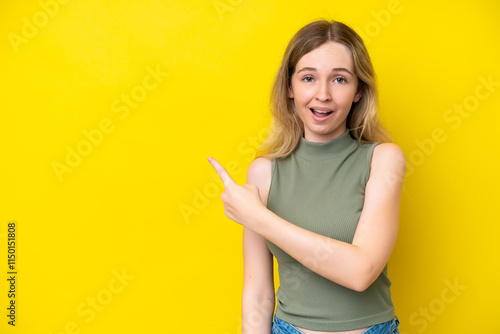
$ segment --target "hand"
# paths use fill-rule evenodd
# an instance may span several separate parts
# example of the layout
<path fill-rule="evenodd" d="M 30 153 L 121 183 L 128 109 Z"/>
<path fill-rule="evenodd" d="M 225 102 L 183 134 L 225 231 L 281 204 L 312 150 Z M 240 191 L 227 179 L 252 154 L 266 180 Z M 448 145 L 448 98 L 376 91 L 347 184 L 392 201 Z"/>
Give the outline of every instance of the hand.
<path fill-rule="evenodd" d="M 208 159 L 222 181 L 224 186 L 224 191 L 221 195 L 226 216 L 232 220 L 244 226 L 253 230 L 257 221 L 258 214 L 262 209 L 266 209 L 261 201 L 258 187 L 253 184 L 246 184 L 242 186 L 238 185 L 230 176 L 223 166 L 213 158 L 209 157 Z"/>

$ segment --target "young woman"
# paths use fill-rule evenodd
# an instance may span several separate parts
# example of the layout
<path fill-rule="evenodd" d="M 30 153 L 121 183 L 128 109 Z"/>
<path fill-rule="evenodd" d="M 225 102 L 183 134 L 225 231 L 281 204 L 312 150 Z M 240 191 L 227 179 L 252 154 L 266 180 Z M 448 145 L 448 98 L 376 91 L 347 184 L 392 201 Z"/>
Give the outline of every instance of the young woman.
<path fill-rule="evenodd" d="M 390 138 L 379 122 L 377 114 L 378 102 L 375 76 L 371 62 L 361 38 L 349 27 L 339 22 L 322 20 L 310 23 L 297 32 L 288 45 L 274 83 L 272 95 L 272 126 L 270 134 L 262 148 L 263 153 L 249 165 L 246 184 L 242 186 L 235 183 L 221 165 L 214 158 L 208 158 L 224 183 L 223 199 L 226 216 L 243 226 L 244 280 L 242 299 L 243 333 L 292 333 L 323 334 L 398 333 L 398 319 L 395 314 L 390 292 L 391 283 L 387 275 L 387 263 L 395 244 L 398 230 L 400 199 L 406 167 L 404 152 Z M 274 318 L 275 297 L 273 279 L 273 254 L 279 265 L 280 285 L 276 294 L 277 302 Z"/>

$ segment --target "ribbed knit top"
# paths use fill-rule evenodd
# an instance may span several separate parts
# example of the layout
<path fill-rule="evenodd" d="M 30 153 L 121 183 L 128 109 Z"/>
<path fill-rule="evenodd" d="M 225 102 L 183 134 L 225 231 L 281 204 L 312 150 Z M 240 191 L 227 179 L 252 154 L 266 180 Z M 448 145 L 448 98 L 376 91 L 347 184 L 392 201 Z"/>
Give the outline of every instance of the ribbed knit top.
<path fill-rule="evenodd" d="M 296 225 L 319 234 L 351 244 L 363 206 L 365 189 L 368 180 L 370 164 L 373 151 L 377 143 L 361 143 L 351 137 L 348 130 L 344 134 L 326 143 L 309 142 L 303 137 L 293 153 L 285 158 L 272 159 L 272 172 L 267 207 L 279 216 Z M 335 283 L 315 273 L 297 261 L 268 240 L 267 245 L 277 260 L 279 267 L 280 284 L 277 293 L 276 317 L 299 327 L 321 331 L 340 331 L 361 328 L 388 321 L 394 318 L 395 314 L 390 292 L 391 283 L 387 276 L 387 265 L 373 284 L 361 293 Z M 318 257 L 327 254 L 319 252 Z"/>

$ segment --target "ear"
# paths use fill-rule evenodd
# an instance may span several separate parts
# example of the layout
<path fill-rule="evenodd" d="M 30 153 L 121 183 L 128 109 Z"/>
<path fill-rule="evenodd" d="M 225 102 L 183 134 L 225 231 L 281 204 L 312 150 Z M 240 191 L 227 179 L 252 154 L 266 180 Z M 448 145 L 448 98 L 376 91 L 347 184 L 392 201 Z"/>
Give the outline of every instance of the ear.
<path fill-rule="evenodd" d="M 353 101 L 354 102 L 358 102 L 362 96 L 362 91 L 358 90 L 358 91 L 355 95 Z"/>
<path fill-rule="evenodd" d="M 291 99 L 295 98 L 294 97 L 293 92 L 290 86 L 288 88 L 288 97 Z"/>

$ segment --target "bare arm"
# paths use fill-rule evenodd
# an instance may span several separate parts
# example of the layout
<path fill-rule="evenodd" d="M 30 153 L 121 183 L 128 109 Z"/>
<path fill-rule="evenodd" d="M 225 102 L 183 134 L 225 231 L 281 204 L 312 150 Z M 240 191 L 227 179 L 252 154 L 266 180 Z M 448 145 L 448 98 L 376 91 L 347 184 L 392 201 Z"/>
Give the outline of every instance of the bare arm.
<path fill-rule="evenodd" d="M 244 279 L 242 297 L 242 334 L 263 333 L 271 333 L 272 319 L 274 311 L 275 301 L 273 273 L 273 257 L 268 248 L 265 239 L 260 235 L 249 229 L 244 226 L 243 233 L 243 247 Z M 247 174 L 247 183 L 258 185 L 261 201 L 266 206 L 270 180 L 270 161 L 258 159 L 249 166 Z"/>
<path fill-rule="evenodd" d="M 380 144 L 374 149 L 369 180 L 366 186 L 364 205 L 352 244 L 326 237 L 299 227 L 279 217 L 255 200 L 258 188 L 252 185 L 238 186 L 218 163 L 214 164 L 225 186 L 225 191 L 221 197 L 224 202 L 225 212 L 228 217 L 252 230 L 275 244 L 298 261 L 316 273 L 341 285 L 357 291 L 364 291 L 380 275 L 392 252 L 398 232 L 400 199 L 406 166 L 403 150 L 394 144 Z"/>

